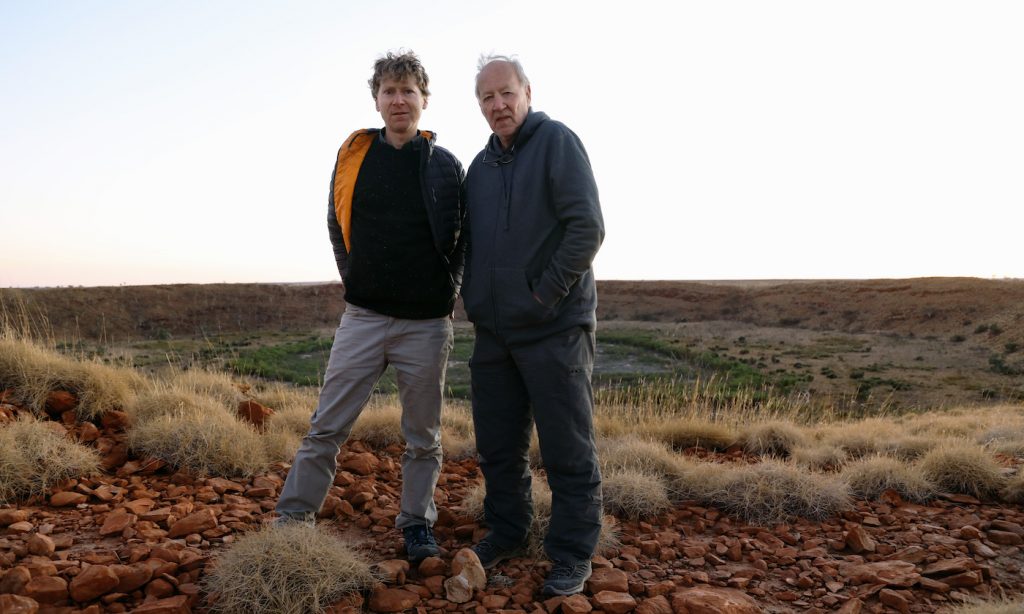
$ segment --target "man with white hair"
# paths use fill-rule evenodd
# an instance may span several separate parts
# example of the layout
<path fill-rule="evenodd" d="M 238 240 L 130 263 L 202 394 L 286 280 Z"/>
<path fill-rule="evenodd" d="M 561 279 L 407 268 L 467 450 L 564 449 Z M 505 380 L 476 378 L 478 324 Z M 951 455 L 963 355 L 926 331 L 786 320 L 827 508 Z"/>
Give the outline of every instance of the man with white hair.
<path fill-rule="evenodd" d="M 462 294 L 466 313 L 475 326 L 475 345 L 471 362 L 473 416 L 480 462 L 486 485 L 485 514 L 490 533 L 473 547 L 486 569 L 517 553 L 527 538 L 532 519 L 531 482 L 528 455 L 531 428 L 536 425 L 544 467 L 552 494 L 551 523 L 543 545 L 553 564 L 542 591 L 546 594 L 567 595 L 580 592 L 591 573 L 591 564 L 601 527 L 602 502 L 601 483 L 594 438 L 591 376 L 594 358 L 597 297 L 592 262 L 604 238 L 603 220 L 596 186 L 588 156 L 579 138 L 566 126 L 531 108 L 531 86 L 519 61 L 507 56 L 483 56 L 476 79 L 476 97 L 493 134 L 469 167 L 466 183 L 470 239 Z"/>

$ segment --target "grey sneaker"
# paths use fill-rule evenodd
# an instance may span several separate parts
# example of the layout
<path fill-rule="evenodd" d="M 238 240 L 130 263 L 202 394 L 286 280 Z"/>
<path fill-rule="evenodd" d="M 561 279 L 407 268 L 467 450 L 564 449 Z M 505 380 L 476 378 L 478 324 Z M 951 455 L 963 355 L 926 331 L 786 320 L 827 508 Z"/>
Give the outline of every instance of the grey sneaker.
<path fill-rule="evenodd" d="M 432 531 L 425 525 L 408 526 L 403 529 L 403 533 L 407 557 L 410 562 L 417 564 L 421 562 L 426 558 L 433 556 L 439 556 L 440 551 Z"/>
<path fill-rule="evenodd" d="M 544 595 L 572 595 L 582 591 L 586 582 L 590 578 L 592 571 L 590 560 L 574 562 L 568 562 L 554 561 L 542 590 Z"/>
<path fill-rule="evenodd" d="M 518 554 L 519 549 L 515 548 L 510 549 L 501 547 L 485 537 L 471 548 L 477 554 L 482 566 L 486 570 L 491 569 L 501 562 Z"/>
<path fill-rule="evenodd" d="M 315 513 L 301 513 L 299 514 L 282 514 L 272 520 L 268 525 L 272 528 L 280 528 L 295 525 L 302 525 L 310 527 L 315 527 Z"/>

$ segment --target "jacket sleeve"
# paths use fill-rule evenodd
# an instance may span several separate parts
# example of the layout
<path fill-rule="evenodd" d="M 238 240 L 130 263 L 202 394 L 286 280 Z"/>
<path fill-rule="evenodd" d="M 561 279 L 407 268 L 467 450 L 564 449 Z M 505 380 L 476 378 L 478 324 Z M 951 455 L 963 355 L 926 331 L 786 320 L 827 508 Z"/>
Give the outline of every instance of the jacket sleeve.
<path fill-rule="evenodd" d="M 568 127 L 561 126 L 561 130 L 554 136 L 549 150 L 548 181 L 554 212 L 564 230 L 562 238 L 534 290 L 535 297 L 546 306 L 551 307 L 567 295 L 571 289 L 590 268 L 605 236 L 604 224 L 595 180 L 588 156 L 579 138 Z"/>
<path fill-rule="evenodd" d="M 334 256 L 339 273 L 343 283 L 346 276 L 348 255 L 344 240 L 344 236 L 336 215 L 334 197 L 334 186 L 336 174 L 336 169 L 332 170 L 328 203 L 327 220 L 328 231 L 333 250 Z"/>
<path fill-rule="evenodd" d="M 458 185 L 458 223 L 459 235 L 451 259 L 451 274 L 455 284 L 455 292 L 457 297 L 461 288 L 468 249 L 469 238 L 468 217 L 467 196 L 465 178 L 465 172 L 460 162 L 453 157 Z"/>

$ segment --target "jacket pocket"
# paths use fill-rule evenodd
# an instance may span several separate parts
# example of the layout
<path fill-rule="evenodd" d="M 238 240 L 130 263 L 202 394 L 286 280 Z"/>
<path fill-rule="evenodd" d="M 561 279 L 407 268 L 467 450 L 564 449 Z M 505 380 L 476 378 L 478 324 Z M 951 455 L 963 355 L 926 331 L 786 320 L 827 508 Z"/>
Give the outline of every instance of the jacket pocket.
<path fill-rule="evenodd" d="M 544 323 L 554 319 L 556 311 L 545 306 L 535 299 L 524 269 L 520 268 L 495 268 L 494 273 L 494 291 L 498 320 L 497 324 L 501 327 L 518 328 Z"/>

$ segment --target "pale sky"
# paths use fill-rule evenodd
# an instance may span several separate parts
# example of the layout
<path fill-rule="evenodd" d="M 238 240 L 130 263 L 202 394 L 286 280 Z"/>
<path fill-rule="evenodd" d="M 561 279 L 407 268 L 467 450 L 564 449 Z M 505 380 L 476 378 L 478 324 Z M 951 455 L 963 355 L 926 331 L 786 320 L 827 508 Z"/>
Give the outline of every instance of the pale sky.
<path fill-rule="evenodd" d="M 366 86 L 375 59 L 388 50 L 413 49 L 425 63 L 433 94 L 419 124 L 468 165 L 490 134 L 472 93 L 477 59 L 482 52 L 516 53 L 532 81 L 533 107 L 567 124 L 585 142 L 600 191 L 608 236 L 594 266 L 598 279 L 754 279 L 955 276 L 1024 277 L 1024 2 L 1012 1 L 745 0 L 692 2 L 420 2 L 0 1 L 0 287 L 170 283 L 334 281 L 337 277 L 325 224 L 329 180 L 338 146 L 353 129 L 383 125 Z"/>

